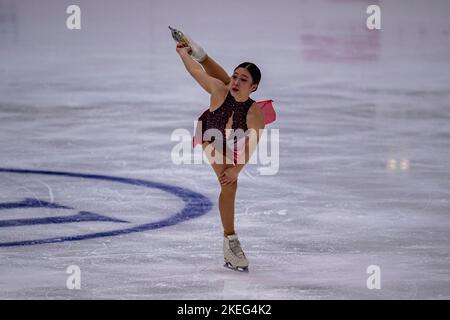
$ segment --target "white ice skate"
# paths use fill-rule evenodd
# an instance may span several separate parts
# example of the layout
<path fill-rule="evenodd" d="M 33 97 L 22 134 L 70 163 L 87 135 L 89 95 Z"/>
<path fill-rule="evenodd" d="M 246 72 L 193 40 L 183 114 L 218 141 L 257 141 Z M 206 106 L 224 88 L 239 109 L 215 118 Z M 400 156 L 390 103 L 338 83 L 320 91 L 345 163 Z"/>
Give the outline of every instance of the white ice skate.
<path fill-rule="evenodd" d="M 173 39 L 178 43 L 179 42 L 183 43 L 189 46 L 190 46 L 191 50 L 189 53 L 191 57 L 195 60 L 199 62 L 203 62 L 206 59 L 207 55 L 204 49 L 195 42 L 186 34 L 176 29 L 169 26 L 169 28 L 171 31 Z"/>
<path fill-rule="evenodd" d="M 248 267 L 249 263 L 241 247 L 240 243 L 236 234 L 224 237 L 224 242 L 223 244 L 225 267 L 235 270 L 243 272 L 248 272 Z"/>

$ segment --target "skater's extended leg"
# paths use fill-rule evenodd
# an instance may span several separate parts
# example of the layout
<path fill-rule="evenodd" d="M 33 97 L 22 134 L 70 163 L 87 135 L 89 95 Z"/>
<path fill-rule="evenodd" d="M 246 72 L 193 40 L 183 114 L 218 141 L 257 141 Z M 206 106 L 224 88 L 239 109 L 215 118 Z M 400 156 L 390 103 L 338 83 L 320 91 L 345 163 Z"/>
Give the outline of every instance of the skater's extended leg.
<path fill-rule="evenodd" d="M 205 60 L 201 63 L 202 66 L 209 75 L 215 78 L 220 80 L 226 85 L 228 85 L 230 81 L 230 77 L 224 69 L 215 61 L 209 56 L 207 55 Z"/>
<path fill-rule="evenodd" d="M 191 57 L 202 65 L 206 73 L 211 76 L 221 81 L 226 85 L 228 85 L 231 79 L 223 68 L 209 56 L 203 48 L 193 40 L 190 36 L 183 32 L 169 26 L 169 28 L 172 32 L 172 36 L 177 43 L 186 46 L 190 46 L 190 53 Z"/>

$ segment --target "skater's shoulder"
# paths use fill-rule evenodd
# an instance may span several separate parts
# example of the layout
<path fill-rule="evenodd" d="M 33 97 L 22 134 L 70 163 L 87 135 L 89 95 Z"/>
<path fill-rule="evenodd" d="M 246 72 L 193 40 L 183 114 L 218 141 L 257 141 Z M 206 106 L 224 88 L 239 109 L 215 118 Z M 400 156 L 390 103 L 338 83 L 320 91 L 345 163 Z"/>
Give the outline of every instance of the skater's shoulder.
<path fill-rule="evenodd" d="M 217 79 L 213 78 L 211 84 L 211 95 L 214 96 L 222 98 L 226 98 L 229 90 L 228 91 L 228 87 L 221 81 Z"/>
<path fill-rule="evenodd" d="M 264 126 L 264 116 L 263 112 L 256 102 L 253 102 L 251 106 L 248 111 L 247 116 L 247 121 L 250 122 L 261 125 L 263 128 Z"/>

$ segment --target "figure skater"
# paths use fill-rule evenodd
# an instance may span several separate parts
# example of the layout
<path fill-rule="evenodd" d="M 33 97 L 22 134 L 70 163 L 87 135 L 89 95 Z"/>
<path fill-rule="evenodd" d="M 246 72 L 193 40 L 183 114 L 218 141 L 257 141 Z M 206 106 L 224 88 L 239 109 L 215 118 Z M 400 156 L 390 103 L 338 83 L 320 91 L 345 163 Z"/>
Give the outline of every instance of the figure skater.
<path fill-rule="evenodd" d="M 235 212 L 235 201 L 239 174 L 247 163 L 256 147 L 266 123 L 261 106 L 249 97 L 251 93 L 257 90 L 261 77 L 261 73 L 258 67 L 250 62 L 243 62 L 235 68 L 231 78 L 222 67 L 206 54 L 205 50 L 196 43 L 188 36 L 180 31 L 169 27 L 176 42 L 176 50 L 189 73 L 210 96 L 210 106 L 199 119 L 202 123 L 201 138 L 200 142 L 218 179 L 221 189 L 218 204 L 224 232 L 223 246 L 225 266 L 238 271 L 248 271 L 249 262 L 242 249 L 235 230 L 234 220 Z M 244 141 L 245 144 L 241 151 L 237 150 L 237 141 Z M 209 131 L 217 133 L 208 137 Z"/>

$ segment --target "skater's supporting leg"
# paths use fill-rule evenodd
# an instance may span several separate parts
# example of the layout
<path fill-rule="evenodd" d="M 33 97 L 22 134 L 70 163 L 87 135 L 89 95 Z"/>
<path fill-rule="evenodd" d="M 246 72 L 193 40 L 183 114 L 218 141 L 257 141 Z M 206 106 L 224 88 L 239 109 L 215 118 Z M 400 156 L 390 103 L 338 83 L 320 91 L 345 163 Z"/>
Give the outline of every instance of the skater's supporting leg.
<path fill-rule="evenodd" d="M 222 222 L 224 230 L 224 235 L 231 235 L 235 234 L 234 224 L 235 204 L 235 200 L 237 188 L 237 181 L 236 181 L 229 185 L 221 186 L 221 192 L 219 196 L 219 208 Z"/>
<path fill-rule="evenodd" d="M 233 183 L 228 185 L 221 185 L 221 191 L 219 197 L 219 209 L 222 223 L 225 235 L 230 235 L 235 234 L 234 224 L 235 206 L 235 202 L 237 187 L 237 180 Z M 223 172 L 223 171 L 234 165 L 226 164 L 222 164 L 212 163 L 212 167 L 215 172 L 218 179 Z"/>
<path fill-rule="evenodd" d="M 230 77 L 222 67 L 215 61 L 209 56 L 207 55 L 205 60 L 201 63 L 202 66 L 209 75 L 215 78 L 221 80 L 227 86 L 230 82 Z"/>

